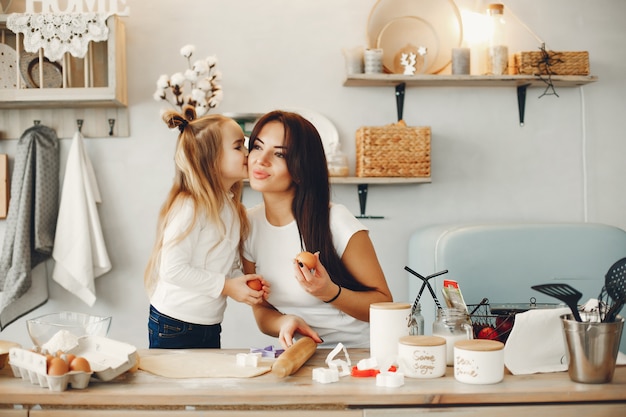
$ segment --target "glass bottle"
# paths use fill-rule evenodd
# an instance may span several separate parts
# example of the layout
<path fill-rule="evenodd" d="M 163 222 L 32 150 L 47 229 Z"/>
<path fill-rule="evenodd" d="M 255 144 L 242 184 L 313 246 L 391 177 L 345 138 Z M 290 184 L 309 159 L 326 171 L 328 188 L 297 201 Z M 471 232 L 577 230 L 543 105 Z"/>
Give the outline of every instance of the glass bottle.
<path fill-rule="evenodd" d="M 432 335 L 442 337 L 446 339 L 446 362 L 449 367 L 454 364 L 454 342 L 461 340 L 468 340 L 473 339 L 473 330 L 470 317 L 466 310 L 453 308 L 443 309 L 438 309 L 436 319 L 433 323 Z"/>
<path fill-rule="evenodd" d="M 344 177 L 349 175 L 349 171 L 348 160 L 347 156 L 340 150 L 338 143 L 334 143 L 330 145 L 328 154 L 326 155 L 329 174 L 329 176 L 334 177 Z"/>
<path fill-rule="evenodd" d="M 420 303 L 416 303 L 413 309 L 411 317 L 409 321 L 409 335 L 424 335 L 424 318 L 421 312 L 421 307 Z"/>
<path fill-rule="evenodd" d="M 487 58 L 487 73 L 490 75 L 502 75 L 508 73 L 508 48 L 506 40 L 506 26 L 504 18 L 504 5 L 499 3 L 489 4 L 487 11 L 489 30 Z"/>

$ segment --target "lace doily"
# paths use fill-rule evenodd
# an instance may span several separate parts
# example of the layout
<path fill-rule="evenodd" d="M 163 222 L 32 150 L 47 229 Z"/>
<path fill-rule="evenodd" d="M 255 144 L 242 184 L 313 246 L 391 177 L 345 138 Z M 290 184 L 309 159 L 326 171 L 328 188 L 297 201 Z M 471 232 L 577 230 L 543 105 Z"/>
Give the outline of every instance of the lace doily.
<path fill-rule="evenodd" d="M 8 15 L 7 22 L 7 27 L 15 33 L 22 33 L 24 37 L 24 51 L 35 53 L 42 47 L 45 57 L 52 61 L 56 61 L 62 58 L 63 54 L 67 52 L 78 58 L 83 58 L 87 52 L 89 41 L 102 41 L 108 39 L 108 28 L 105 23 L 108 15 L 97 13 L 66 13 L 62 14 L 42 13 L 15 14 Z"/>

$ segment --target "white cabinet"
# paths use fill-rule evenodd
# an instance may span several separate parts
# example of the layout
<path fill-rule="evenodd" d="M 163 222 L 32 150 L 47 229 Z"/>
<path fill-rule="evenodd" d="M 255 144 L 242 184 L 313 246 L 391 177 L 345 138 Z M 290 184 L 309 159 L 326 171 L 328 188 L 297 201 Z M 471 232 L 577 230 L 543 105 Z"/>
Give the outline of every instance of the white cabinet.
<path fill-rule="evenodd" d="M 120 17 L 112 16 L 107 19 L 108 40 L 99 42 L 90 42 L 88 51 L 84 58 L 76 58 L 67 53 L 59 61 L 51 62 L 41 54 L 33 54 L 23 51 L 23 34 L 16 34 L 6 28 L 7 15 L 0 15 L 0 50 L 6 53 L 0 61 L 0 70 L 5 82 L 0 77 L 0 139 L 18 138 L 23 131 L 38 121 L 56 130 L 59 137 L 70 137 L 77 130 L 77 121 L 82 120 L 83 127 L 82 131 L 86 137 L 128 136 L 126 57 L 125 27 Z"/>

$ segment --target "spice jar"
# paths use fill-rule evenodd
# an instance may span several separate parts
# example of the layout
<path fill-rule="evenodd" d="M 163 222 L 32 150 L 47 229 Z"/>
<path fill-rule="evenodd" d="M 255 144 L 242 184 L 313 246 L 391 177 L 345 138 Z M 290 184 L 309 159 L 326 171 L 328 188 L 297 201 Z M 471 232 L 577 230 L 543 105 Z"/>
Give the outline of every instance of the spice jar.
<path fill-rule="evenodd" d="M 452 308 L 444 309 L 442 308 L 437 310 L 437 315 L 436 319 L 433 323 L 432 335 L 443 337 L 446 341 L 446 362 L 448 366 L 452 366 L 454 362 L 454 345 L 457 341 L 473 339 L 473 330 L 468 312 L 461 309 Z"/>
<path fill-rule="evenodd" d="M 504 344 L 498 341 L 482 339 L 459 341 L 454 344 L 454 369 L 455 379 L 460 382 L 471 384 L 491 384 L 501 382 L 504 376 Z"/>
<path fill-rule="evenodd" d="M 437 378 L 445 375 L 446 371 L 446 341 L 443 337 L 422 335 L 420 336 L 404 336 L 399 339 L 398 352 L 398 362 L 401 372 L 408 377 L 415 378 Z"/>
<path fill-rule="evenodd" d="M 508 73 L 508 48 L 506 40 L 506 26 L 504 18 L 504 5 L 499 3 L 489 4 L 487 11 L 489 22 L 489 31 L 487 61 L 487 73 L 491 75 L 502 75 Z"/>

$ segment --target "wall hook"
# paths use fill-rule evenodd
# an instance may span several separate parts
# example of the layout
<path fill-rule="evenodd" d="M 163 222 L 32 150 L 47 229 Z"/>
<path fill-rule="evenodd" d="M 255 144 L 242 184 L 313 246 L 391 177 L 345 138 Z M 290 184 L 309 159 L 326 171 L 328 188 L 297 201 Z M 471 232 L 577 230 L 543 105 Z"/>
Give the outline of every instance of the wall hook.
<path fill-rule="evenodd" d="M 109 128 L 109 136 L 113 136 L 115 121 L 115 119 L 110 118 L 109 120 L 108 118 Z"/>
<path fill-rule="evenodd" d="M 34 120 L 33 123 L 35 126 L 40 124 L 42 122 L 39 120 Z"/>
<path fill-rule="evenodd" d="M 76 120 L 78 131 L 78 132 L 82 132 L 83 121 L 84 123 L 83 119 L 78 119 Z"/>

